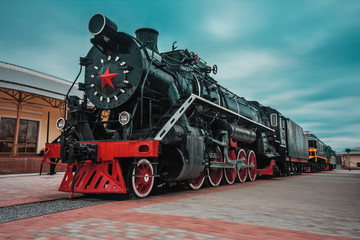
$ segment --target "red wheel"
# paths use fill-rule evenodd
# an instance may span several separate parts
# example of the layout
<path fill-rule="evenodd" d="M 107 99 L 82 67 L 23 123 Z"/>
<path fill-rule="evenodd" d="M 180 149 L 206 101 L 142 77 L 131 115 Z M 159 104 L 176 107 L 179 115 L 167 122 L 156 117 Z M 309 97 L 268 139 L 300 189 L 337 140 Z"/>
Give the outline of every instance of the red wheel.
<path fill-rule="evenodd" d="M 153 187 L 154 181 L 153 172 L 153 168 L 150 162 L 146 159 L 141 159 L 133 169 L 131 177 L 131 183 L 132 189 L 136 196 L 140 198 L 143 198 L 149 195 Z"/>
<path fill-rule="evenodd" d="M 247 178 L 248 172 L 248 168 L 243 168 L 241 169 L 237 172 L 237 175 L 240 182 L 245 182 Z M 248 159 L 244 150 L 242 149 L 240 149 L 238 153 L 237 158 L 238 159 L 244 158 L 246 160 L 243 163 L 247 165 L 248 165 Z"/>
<path fill-rule="evenodd" d="M 191 180 L 190 181 L 189 185 L 191 189 L 195 190 L 200 189 L 203 184 L 205 179 L 204 172 L 204 170 L 198 177 Z"/>
<path fill-rule="evenodd" d="M 253 167 L 249 167 L 248 174 L 249 177 L 251 181 L 255 181 L 257 174 L 257 167 L 256 156 L 254 152 L 254 151 L 251 150 L 248 154 L 248 159 L 249 165 L 253 165 Z"/>
<path fill-rule="evenodd" d="M 216 168 L 211 167 L 210 170 L 208 167 L 208 180 L 210 184 L 210 185 L 214 187 L 219 185 L 222 179 L 223 175 L 223 168 Z M 219 155 L 219 157 L 214 159 L 210 159 L 213 161 L 219 162 L 223 162 L 223 157 L 220 148 L 217 148 L 217 151 Z"/>
<path fill-rule="evenodd" d="M 237 173 L 236 170 L 235 170 L 231 168 L 224 168 L 224 172 L 225 180 L 227 184 L 233 184 L 235 181 Z M 228 152 L 229 161 L 230 160 L 236 160 L 236 156 L 235 151 L 232 150 Z"/>

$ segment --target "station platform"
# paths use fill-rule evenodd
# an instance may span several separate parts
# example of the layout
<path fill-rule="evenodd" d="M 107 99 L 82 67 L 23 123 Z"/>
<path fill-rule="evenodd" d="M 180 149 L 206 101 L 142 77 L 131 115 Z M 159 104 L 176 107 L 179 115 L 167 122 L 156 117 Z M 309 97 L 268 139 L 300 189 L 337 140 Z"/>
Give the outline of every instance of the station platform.
<path fill-rule="evenodd" d="M 306 174 L 284 178 L 263 179 L 242 184 L 226 185 L 214 188 L 205 188 L 195 191 L 177 191 L 154 195 L 140 200 L 129 200 L 125 199 L 94 206 L 87 207 L 20 220 L 10 222 L 0 223 L 0 239 L 360 239 L 360 211 L 358 204 L 360 197 L 360 171 L 352 171 L 336 170 L 336 171 L 313 174 Z M 56 192 L 63 174 L 59 173 L 55 175 L 4 175 L 0 177 L 0 207 L 54 199 L 68 198 L 68 193 Z"/>
<path fill-rule="evenodd" d="M 0 175 L 0 207 L 12 206 L 22 204 L 62 199 L 68 198 L 69 193 L 59 192 L 58 189 L 64 175 L 64 172 L 60 172 L 54 175 L 49 175 L 45 173 L 41 175 L 37 173 L 22 174 L 18 174 Z M 77 197 L 81 194 L 76 194 Z"/>

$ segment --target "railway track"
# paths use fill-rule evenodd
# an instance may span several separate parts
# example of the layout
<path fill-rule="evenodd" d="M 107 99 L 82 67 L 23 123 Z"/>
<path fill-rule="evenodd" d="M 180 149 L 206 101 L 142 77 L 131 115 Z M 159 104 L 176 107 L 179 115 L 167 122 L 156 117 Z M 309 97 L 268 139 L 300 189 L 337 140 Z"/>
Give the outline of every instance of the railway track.
<path fill-rule="evenodd" d="M 27 203 L 23 203 L 0 207 L 0 223 L 4 223 L 24 219 L 71 210 L 76 209 L 92 206 L 104 204 L 116 201 L 129 200 L 129 195 L 125 194 L 88 194 L 83 196 L 70 199 L 63 198 L 50 200 L 40 201 L 34 200 L 34 202 Z M 170 187 L 172 188 L 164 187 L 160 187 L 156 188 L 152 195 L 160 195 L 165 193 L 169 193 L 181 191 L 185 189 L 180 186 Z M 130 199 L 135 199 L 135 196 L 130 196 Z"/>
<path fill-rule="evenodd" d="M 109 197 L 101 196 L 101 198 L 86 197 L 82 197 L 71 199 L 61 199 L 48 201 L 29 203 L 3 207 L 0 208 L 0 223 L 9 222 L 34 217 L 60 212 L 91 206 L 98 205 L 110 202 L 116 200 Z"/>
<path fill-rule="evenodd" d="M 65 198 L 42 201 L 33 200 L 35 202 L 17 204 L 8 206 L 0 207 L 0 223 L 4 223 L 13 221 L 35 217 L 50 214 L 97 205 L 105 204 L 110 202 L 127 200 L 132 199 L 136 199 L 136 197 L 131 195 L 125 194 L 88 194 L 83 196 L 70 199 Z M 172 186 L 172 187 L 159 185 L 157 188 L 155 188 L 151 195 L 154 196 L 159 195 L 170 194 L 176 192 L 187 191 L 185 190 L 193 191 L 190 188 L 183 185 Z M 197 192 L 194 190 L 194 194 Z"/>

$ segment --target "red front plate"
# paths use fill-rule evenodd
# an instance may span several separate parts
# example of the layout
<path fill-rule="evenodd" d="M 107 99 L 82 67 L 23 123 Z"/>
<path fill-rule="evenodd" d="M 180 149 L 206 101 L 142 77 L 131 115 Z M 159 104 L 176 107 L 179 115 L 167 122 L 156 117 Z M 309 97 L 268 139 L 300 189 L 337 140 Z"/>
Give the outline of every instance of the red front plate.
<path fill-rule="evenodd" d="M 127 191 L 120 163 L 116 158 L 141 158 L 158 157 L 158 151 L 159 141 L 153 140 L 143 140 L 139 141 L 102 141 L 80 142 L 80 144 L 98 144 L 98 163 L 93 163 L 90 161 L 77 162 L 69 164 L 59 189 L 60 191 L 85 193 L 126 193 Z M 60 158 L 60 143 L 46 144 L 46 154 L 45 158 Z M 79 169 L 76 176 L 74 176 L 73 167 Z"/>
<path fill-rule="evenodd" d="M 80 142 L 80 144 L 98 144 L 98 161 L 102 161 L 113 160 L 114 158 L 131 157 L 158 157 L 158 151 L 159 141 L 155 140 L 142 140 L 138 141 L 98 141 L 84 142 Z M 52 143 L 46 145 L 46 149 L 50 151 L 49 152 L 46 158 L 60 158 L 60 143 Z"/>

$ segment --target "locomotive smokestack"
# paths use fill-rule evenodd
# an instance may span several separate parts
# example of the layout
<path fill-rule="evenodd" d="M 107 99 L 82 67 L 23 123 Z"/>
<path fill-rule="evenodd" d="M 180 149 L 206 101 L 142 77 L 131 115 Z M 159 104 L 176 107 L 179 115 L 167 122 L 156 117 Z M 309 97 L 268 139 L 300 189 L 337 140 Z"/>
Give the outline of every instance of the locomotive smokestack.
<path fill-rule="evenodd" d="M 159 53 L 157 46 L 157 41 L 159 33 L 156 30 L 148 28 L 142 28 L 135 31 L 136 37 L 139 40 L 143 43 L 152 42 L 153 44 L 154 45 L 150 44 L 147 47 L 152 50 L 153 48 L 155 51 L 155 52 Z"/>
<path fill-rule="evenodd" d="M 109 39 L 113 39 L 113 37 L 117 32 L 117 27 L 115 23 L 110 20 L 102 14 L 98 13 L 99 14 L 95 14 L 90 20 L 88 26 L 90 33 L 95 36 L 102 35 L 103 35 L 109 38 Z"/>

